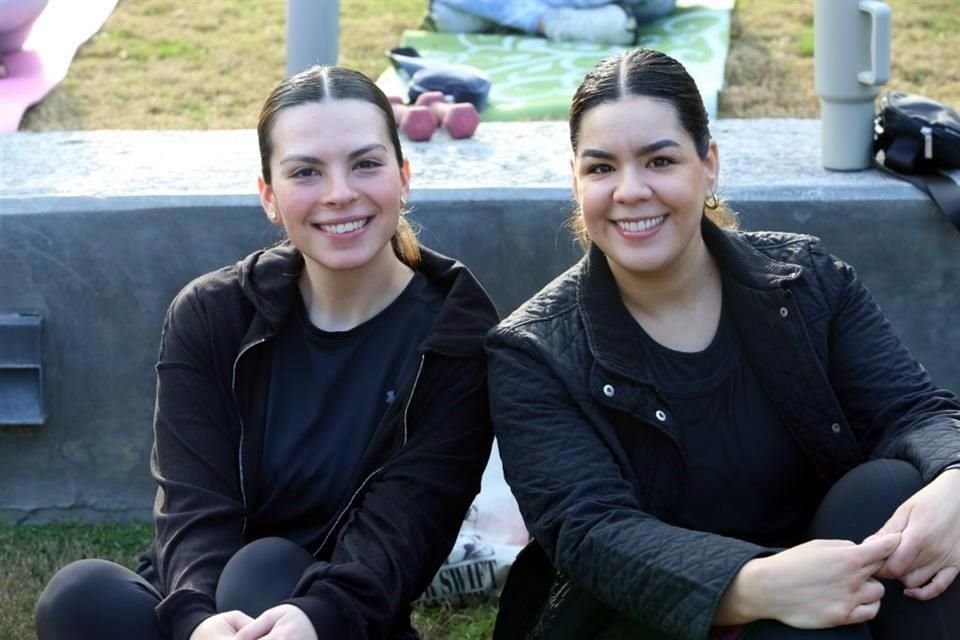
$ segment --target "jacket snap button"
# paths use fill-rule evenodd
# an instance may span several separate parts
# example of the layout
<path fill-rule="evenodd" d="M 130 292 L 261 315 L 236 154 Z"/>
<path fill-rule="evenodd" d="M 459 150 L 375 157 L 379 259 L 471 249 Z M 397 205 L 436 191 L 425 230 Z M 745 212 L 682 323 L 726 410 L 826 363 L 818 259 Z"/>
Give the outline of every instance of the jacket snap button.
<path fill-rule="evenodd" d="M 661 410 L 657 410 L 655 413 L 656 419 L 661 422 L 663 422 L 666 420 L 666 416 L 665 412 Z"/>
<path fill-rule="evenodd" d="M 836 434 L 840 432 L 841 428 L 839 424 L 834 422 L 831 426 L 831 430 Z"/>
<path fill-rule="evenodd" d="M 602 390 L 604 395 L 607 397 L 613 397 L 615 394 L 615 390 L 613 386 L 609 384 L 604 385 Z"/>
<path fill-rule="evenodd" d="M 785 318 L 789 315 L 789 310 L 785 307 L 780 307 L 779 312 L 781 316 Z"/>

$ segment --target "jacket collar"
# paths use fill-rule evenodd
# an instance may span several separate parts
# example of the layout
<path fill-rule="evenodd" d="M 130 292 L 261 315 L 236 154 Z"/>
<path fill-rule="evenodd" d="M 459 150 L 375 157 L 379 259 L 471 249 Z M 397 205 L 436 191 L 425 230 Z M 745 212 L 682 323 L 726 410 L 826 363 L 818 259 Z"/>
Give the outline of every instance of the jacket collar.
<path fill-rule="evenodd" d="M 626 375 L 646 381 L 649 377 L 637 369 L 638 364 L 626 355 L 630 351 L 623 348 L 624 340 L 629 339 L 637 329 L 636 322 L 625 307 L 605 255 L 595 244 L 591 245 L 581 265 L 581 277 L 578 282 L 577 298 L 586 328 L 587 339 L 594 358 L 605 366 Z M 723 277 L 750 289 L 761 291 L 777 291 L 802 274 L 802 268 L 797 265 L 777 260 L 758 250 L 748 238 L 764 241 L 764 234 L 748 234 L 720 229 L 704 215 L 701 227 L 704 241 L 712 256 L 716 259 Z M 730 293 L 735 296 L 737 287 L 732 287 Z"/>
<path fill-rule="evenodd" d="M 498 320 L 497 312 L 488 295 L 467 268 L 459 262 L 421 246 L 421 260 L 418 270 L 444 294 L 444 301 L 430 335 L 420 349 L 452 356 L 471 356 L 482 350 L 482 342 L 486 333 Z M 257 312 L 244 342 L 249 343 L 269 337 L 286 321 L 300 299 L 297 284 L 304 267 L 304 257 L 288 240 L 271 248 L 255 252 L 243 260 L 239 265 L 240 285 L 245 296 L 250 300 Z"/>
<path fill-rule="evenodd" d="M 746 233 L 721 229 L 704 215 L 701 225 L 701 231 L 708 250 L 717 261 L 721 272 L 725 278 L 730 278 L 742 285 L 752 289 L 763 290 L 773 290 L 781 288 L 788 282 L 797 279 L 803 270 L 798 265 L 774 259 L 758 249 L 755 245 L 766 244 L 773 247 L 776 243 L 772 235 L 761 233 Z"/>

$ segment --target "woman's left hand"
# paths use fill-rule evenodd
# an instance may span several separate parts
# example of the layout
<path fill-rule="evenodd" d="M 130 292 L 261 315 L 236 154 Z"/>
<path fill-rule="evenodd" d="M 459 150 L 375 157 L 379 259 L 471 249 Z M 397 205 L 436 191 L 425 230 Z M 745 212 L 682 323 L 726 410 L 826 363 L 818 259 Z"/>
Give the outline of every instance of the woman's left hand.
<path fill-rule="evenodd" d="M 282 604 L 267 610 L 254 620 L 240 630 L 235 637 L 235 640 L 318 640 L 317 634 L 306 614 L 299 608 L 290 604 Z"/>
<path fill-rule="evenodd" d="M 960 469 L 952 469 L 944 472 L 902 504 L 876 535 L 891 532 L 902 532 L 901 542 L 877 573 L 877 577 L 899 579 L 905 586 L 904 595 L 920 600 L 931 600 L 948 588 L 960 572 L 960 473 Z"/>

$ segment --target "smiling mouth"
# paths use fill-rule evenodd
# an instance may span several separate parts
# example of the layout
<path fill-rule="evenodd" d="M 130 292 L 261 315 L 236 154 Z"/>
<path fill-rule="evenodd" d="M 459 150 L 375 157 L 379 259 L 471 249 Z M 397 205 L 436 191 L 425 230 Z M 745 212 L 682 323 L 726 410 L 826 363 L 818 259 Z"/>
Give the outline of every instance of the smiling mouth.
<path fill-rule="evenodd" d="M 664 222 L 666 214 L 654 217 L 640 220 L 621 220 L 616 222 L 620 229 L 626 232 L 635 233 L 646 231 L 658 226 Z"/>
<path fill-rule="evenodd" d="M 372 218 L 364 218 L 348 222 L 335 224 L 319 224 L 313 225 L 325 233 L 336 235 L 341 235 L 351 233 L 365 227 Z"/>

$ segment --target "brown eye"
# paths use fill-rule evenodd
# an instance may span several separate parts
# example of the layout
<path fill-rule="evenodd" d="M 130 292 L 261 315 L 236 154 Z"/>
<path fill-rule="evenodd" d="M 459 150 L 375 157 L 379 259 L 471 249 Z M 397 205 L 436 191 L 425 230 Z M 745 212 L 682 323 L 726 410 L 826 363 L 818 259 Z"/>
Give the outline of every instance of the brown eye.
<path fill-rule="evenodd" d="M 613 167 L 611 165 L 602 163 L 600 164 L 593 165 L 588 168 L 587 173 L 592 174 L 604 174 L 613 171 Z"/>

